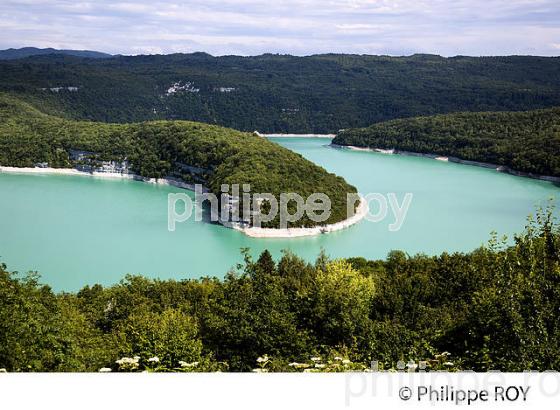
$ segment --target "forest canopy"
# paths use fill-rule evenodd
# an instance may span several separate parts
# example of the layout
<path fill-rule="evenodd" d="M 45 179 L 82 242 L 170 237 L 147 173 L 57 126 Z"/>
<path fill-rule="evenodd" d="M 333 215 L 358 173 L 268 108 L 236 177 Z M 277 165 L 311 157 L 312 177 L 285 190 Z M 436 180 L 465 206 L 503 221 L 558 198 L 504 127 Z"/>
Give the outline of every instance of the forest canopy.
<path fill-rule="evenodd" d="M 341 129 L 364 126 L 390 119 L 464 111 L 518 111 L 560 106 L 560 58 L 521 56 L 499 57 L 444 57 L 420 54 L 404 57 L 328 54 L 302 57 L 268 54 L 250 57 L 230 56 L 214 57 L 204 53 L 121 57 L 90 59 L 59 55 L 39 56 L 0 62 L 0 90 L 16 95 L 36 105 L 48 113 L 69 118 L 121 123 L 165 119 L 182 119 L 222 125 L 245 131 L 307 133 L 334 133 Z"/>
<path fill-rule="evenodd" d="M 380 369 L 398 369 L 398 363 L 414 363 L 413 371 L 421 361 L 426 370 L 466 370 L 489 371 L 560 370 L 560 233 L 550 213 L 540 212 L 514 240 L 506 243 L 493 237 L 487 245 L 469 253 L 445 253 L 435 256 L 418 255 L 410 256 L 400 251 L 392 251 L 385 260 L 369 261 L 363 258 L 332 260 L 321 254 L 313 265 L 287 252 L 276 262 L 266 250 L 256 261 L 246 255 L 244 265 L 226 274 L 224 279 L 211 278 L 161 281 L 132 275 L 111 287 L 87 286 L 76 293 L 55 293 L 34 274 L 21 275 L 0 264 L 0 367 L 10 371 L 268 371 L 342 371 L 367 369 L 372 361 L 377 361 Z"/>
<path fill-rule="evenodd" d="M 560 176 L 560 107 L 551 109 L 517 112 L 492 112 L 460 113 L 392 120 L 375 124 L 367 128 L 349 129 L 339 132 L 332 144 L 385 149 L 392 149 L 445 156 L 453 156 L 465 160 L 478 161 L 505 166 L 517 171 L 543 175 Z"/>

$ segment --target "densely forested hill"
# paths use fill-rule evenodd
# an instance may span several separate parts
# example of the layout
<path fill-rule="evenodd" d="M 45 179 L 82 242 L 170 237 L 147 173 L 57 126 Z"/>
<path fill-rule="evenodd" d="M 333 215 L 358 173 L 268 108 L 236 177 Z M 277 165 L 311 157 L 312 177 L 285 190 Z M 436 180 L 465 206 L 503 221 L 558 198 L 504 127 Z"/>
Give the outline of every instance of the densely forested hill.
<path fill-rule="evenodd" d="M 312 193 L 319 192 L 327 194 L 332 201 L 332 211 L 327 223 L 339 222 L 347 217 L 346 196 L 348 192 L 356 192 L 355 188 L 347 184 L 342 178 L 330 173 L 293 152 L 256 135 L 216 126 L 184 121 L 160 121 L 125 124 L 109 124 L 67 120 L 44 114 L 27 104 L 0 93 L 0 165 L 8 166 L 31 167 L 38 163 L 46 162 L 52 167 L 66 167 L 76 165 L 69 154 L 72 149 L 93 152 L 96 161 L 129 161 L 132 171 L 145 177 L 160 178 L 171 174 L 189 182 L 201 182 L 219 196 L 221 184 L 251 184 L 251 193 L 271 193 L 278 199 L 280 193 L 296 192 L 306 198 Z M 295 226 L 312 226 L 316 224 L 305 216 Z M 277 219 L 271 223 L 263 226 L 278 226 Z"/>
<path fill-rule="evenodd" d="M 123 371 L 213 371 L 217 370 L 246 371 L 256 368 L 262 371 L 342 371 L 368 368 L 374 359 L 385 369 L 396 368 L 397 361 L 425 361 L 428 370 L 524 371 L 528 369 L 539 371 L 560 370 L 560 233 L 548 214 L 540 214 L 534 223 L 508 247 L 493 240 L 485 247 L 469 253 L 409 256 L 399 251 L 391 252 L 385 261 L 367 261 L 360 257 L 345 261 L 330 261 L 322 255 L 313 266 L 287 252 L 277 264 L 266 251 L 257 261 L 247 258 L 244 269 L 223 279 L 164 281 L 129 276 L 118 285 L 105 288 L 99 285 L 85 287 L 76 294 L 55 294 L 46 286 L 41 286 L 33 274 L 26 277 L 10 273 L 0 263 L 0 367 L 12 371 L 97 371 L 102 368 Z"/>
<path fill-rule="evenodd" d="M 342 130 L 333 141 L 334 144 L 387 149 L 393 149 L 458 157 L 467 160 L 478 161 L 507 166 L 518 171 L 555 176 L 560 176 L 560 107 L 551 109 L 517 112 L 460 113 L 394 120 L 375 124 L 366 128 Z"/>
<path fill-rule="evenodd" d="M 525 110 L 560 106 L 560 58 L 528 57 L 460 57 L 446 58 L 429 55 L 403 57 L 340 55 L 331 54 L 302 57 L 279 55 L 213 57 L 203 53 L 169 55 L 118 57 L 97 60 L 55 55 L 0 62 L 0 90 L 16 94 L 53 114 L 79 119 L 115 122 L 125 122 L 161 119 L 185 119 L 223 125 L 241 130 L 271 132 L 335 132 L 342 128 L 366 126 L 387 119 L 463 111 L 495 111 Z"/>
<path fill-rule="evenodd" d="M 16 49 L 14 48 L 0 50 L 0 60 L 7 60 L 18 59 L 32 56 L 58 54 L 75 56 L 87 58 L 107 58 L 112 57 L 112 55 L 105 53 L 87 50 L 78 50 L 60 49 L 46 48 L 26 47 Z"/>

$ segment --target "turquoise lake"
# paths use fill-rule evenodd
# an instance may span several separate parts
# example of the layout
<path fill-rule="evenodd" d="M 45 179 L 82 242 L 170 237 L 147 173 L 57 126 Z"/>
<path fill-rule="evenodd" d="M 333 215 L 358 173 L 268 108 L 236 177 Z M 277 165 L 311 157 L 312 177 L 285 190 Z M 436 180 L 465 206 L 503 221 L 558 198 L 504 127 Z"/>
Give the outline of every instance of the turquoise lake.
<path fill-rule="evenodd" d="M 384 258 L 391 249 L 400 249 L 412 254 L 420 252 L 434 254 L 444 251 L 469 251 L 488 241 L 491 231 L 509 235 L 523 230 L 527 216 L 551 197 L 558 203 L 560 188 L 551 183 L 503 174 L 488 169 L 421 158 L 333 149 L 326 146 L 330 140 L 321 138 L 274 138 L 275 142 L 299 153 L 328 170 L 344 177 L 362 193 L 395 193 L 400 203 L 407 192 L 414 194 L 405 222 L 398 232 L 389 232 L 388 227 L 394 220 L 390 211 L 387 220 L 377 223 L 364 221 L 346 230 L 315 237 L 288 239 L 256 239 L 218 225 L 189 221 L 178 225 L 175 233 L 167 230 L 167 194 L 182 191 L 172 187 L 152 185 L 134 181 L 101 179 L 69 176 L 0 174 L 0 261 L 8 265 L 8 269 L 21 271 L 36 270 L 41 274 L 42 281 L 57 290 L 74 291 L 87 284 L 99 283 L 109 285 L 118 282 L 128 273 L 168 279 L 195 278 L 203 276 L 221 276 L 241 261 L 240 248 L 249 247 L 255 256 L 267 247 L 277 258 L 283 249 L 289 249 L 310 261 L 314 260 L 322 248 L 332 257 L 363 256 L 369 258 Z"/>

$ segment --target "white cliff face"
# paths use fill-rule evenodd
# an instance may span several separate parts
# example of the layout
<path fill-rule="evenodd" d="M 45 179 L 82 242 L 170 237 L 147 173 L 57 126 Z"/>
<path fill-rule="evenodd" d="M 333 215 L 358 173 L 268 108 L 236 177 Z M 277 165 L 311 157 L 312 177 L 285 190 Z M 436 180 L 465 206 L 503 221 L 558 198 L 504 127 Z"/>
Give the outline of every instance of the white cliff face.
<path fill-rule="evenodd" d="M 49 91 L 53 92 L 58 93 L 61 91 L 77 92 L 79 89 L 79 87 L 75 86 L 60 86 L 60 87 L 40 88 L 40 90 L 45 91 L 49 90 Z"/>
<path fill-rule="evenodd" d="M 217 87 L 213 89 L 215 90 L 213 91 L 223 93 L 228 93 L 235 92 L 237 89 L 233 87 Z"/>
<path fill-rule="evenodd" d="M 181 92 L 197 93 L 201 90 L 198 88 L 196 88 L 192 82 L 188 81 L 183 84 L 180 80 L 179 82 L 174 83 L 168 88 L 166 92 L 166 96 L 170 96 Z"/>

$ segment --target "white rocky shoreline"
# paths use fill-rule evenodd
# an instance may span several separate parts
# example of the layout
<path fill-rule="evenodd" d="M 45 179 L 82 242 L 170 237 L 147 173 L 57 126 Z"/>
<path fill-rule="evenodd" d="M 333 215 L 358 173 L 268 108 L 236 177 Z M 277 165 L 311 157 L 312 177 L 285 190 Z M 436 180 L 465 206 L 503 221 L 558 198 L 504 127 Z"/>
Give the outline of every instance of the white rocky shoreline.
<path fill-rule="evenodd" d="M 282 133 L 262 134 L 256 131 L 255 130 L 255 134 L 262 137 L 267 138 L 319 138 L 332 139 L 337 135 L 335 134 L 292 134 L 288 133 L 284 134 Z"/>
<path fill-rule="evenodd" d="M 336 149 L 347 149 L 357 151 L 361 151 L 374 152 L 391 155 L 399 155 L 419 157 L 428 158 L 444 162 L 449 162 L 467 165 L 482 167 L 495 170 L 499 172 L 510 174 L 515 176 L 524 177 L 545 181 L 556 183 L 560 183 L 560 177 L 558 177 L 529 173 L 515 170 L 508 167 L 495 164 L 461 159 L 457 157 L 449 156 L 444 156 L 437 154 L 428 154 L 392 149 L 368 148 L 346 145 L 331 144 L 329 146 Z"/>
<path fill-rule="evenodd" d="M 149 178 L 134 174 L 128 173 L 96 172 L 88 172 L 82 171 L 72 168 L 66 168 L 18 167 L 0 166 L 0 173 L 33 174 L 47 174 L 91 177 L 107 179 L 125 179 L 139 181 L 159 185 L 166 185 L 194 191 L 195 186 L 173 178 Z"/>
<path fill-rule="evenodd" d="M 287 228 L 285 229 L 271 228 L 244 227 L 239 225 L 227 223 L 221 223 L 224 227 L 236 230 L 241 232 L 248 236 L 256 238 L 291 238 L 311 236 L 315 236 L 344 229 L 349 227 L 355 224 L 364 218 L 369 210 L 366 202 L 363 197 L 360 197 L 360 202 L 353 216 L 345 220 L 333 224 L 308 228 Z M 108 179 L 125 179 L 139 181 L 154 184 L 172 186 L 193 191 L 195 190 L 195 186 L 173 178 L 147 178 L 139 175 L 128 173 L 92 172 L 86 172 L 71 168 L 12 167 L 6 166 L 0 166 L 0 173 L 31 174 L 46 174 L 78 176 L 94 177 Z M 207 188 L 203 188 L 203 192 L 208 192 Z"/>
<path fill-rule="evenodd" d="M 308 228 L 287 228 L 283 229 L 277 228 L 268 228 L 246 227 L 235 225 L 227 226 L 233 229 L 238 230 L 251 237 L 258 238 L 290 238 L 314 236 L 337 231 L 345 229 L 361 221 L 367 214 L 369 210 L 367 202 L 361 195 L 360 197 L 360 201 L 354 215 L 342 221 L 332 224 Z"/>

